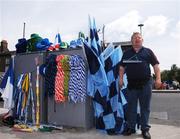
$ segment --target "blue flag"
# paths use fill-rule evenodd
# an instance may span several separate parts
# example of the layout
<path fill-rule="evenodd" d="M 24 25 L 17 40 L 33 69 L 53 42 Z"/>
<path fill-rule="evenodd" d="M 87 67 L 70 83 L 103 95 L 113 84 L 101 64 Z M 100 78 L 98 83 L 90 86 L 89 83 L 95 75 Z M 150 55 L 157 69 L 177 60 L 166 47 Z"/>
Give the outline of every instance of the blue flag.
<path fill-rule="evenodd" d="M 59 44 L 62 42 L 61 39 L 61 37 L 59 33 L 57 33 L 55 37 L 54 45 Z"/>
<path fill-rule="evenodd" d="M 11 109 L 13 106 L 13 97 L 14 81 L 14 75 L 13 62 L 13 58 L 10 62 L 9 68 L 8 68 L 7 72 L 6 72 L 3 80 L 1 85 L 0 85 L 3 101 L 4 99 L 4 108 Z"/>
<path fill-rule="evenodd" d="M 100 56 L 101 52 L 101 47 L 99 43 L 99 39 L 96 27 L 95 23 L 95 19 L 93 23 L 94 24 L 92 24 L 90 16 L 89 15 L 89 20 L 90 34 L 90 45 L 92 49 L 96 54 L 98 56 Z"/>

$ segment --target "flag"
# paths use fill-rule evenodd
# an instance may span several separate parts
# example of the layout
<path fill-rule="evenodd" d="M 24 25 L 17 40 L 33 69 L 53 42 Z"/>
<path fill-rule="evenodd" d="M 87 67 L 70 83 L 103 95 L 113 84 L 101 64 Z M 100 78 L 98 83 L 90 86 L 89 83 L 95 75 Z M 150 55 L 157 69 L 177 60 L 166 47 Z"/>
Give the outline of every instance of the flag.
<path fill-rule="evenodd" d="M 124 106 L 127 102 L 125 97 L 124 96 L 124 95 L 119 88 L 119 67 L 120 61 L 122 57 L 122 52 L 121 47 L 116 47 L 112 45 L 103 52 L 101 51 L 100 47 L 100 43 L 97 30 L 96 27 L 95 20 L 93 20 L 93 25 L 89 16 L 90 38 L 90 42 L 89 44 L 85 42 L 84 43 L 84 47 L 88 63 L 89 68 L 88 75 L 88 85 L 87 89 L 88 95 L 92 97 L 93 101 L 94 113 L 95 117 L 96 127 L 98 129 L 104 130 L 109 134 L 114 134 L 121 133 L 124 129 L 125 120 L 124 119 Z"/>
<path fill-rule="evenodd" d="M 107 78 L 106 77 L 106 73 L 105 73 L 103 65 L 102 65 L 100 60 L 98 56 L 96 54 L 93 49 L 89 47 L 87 42 L 85 40 L 84 45 L 84 47 L 86 55 L 88 62 L 89 69 L 88 80 L 89 80 L 88 83 L 88 90 L 92 90 L 87 93 L 91 96 L 94 96 L 95 91 L 94 88 L 98 87 L 100 92 L 99 92 L 101 96 L 103 96 L 107 95 L 107 92 L 105 88 L 101 86 L 107 86 L 108 84 Z"/>
<path fill-rule="evenodd" d="M 90 16 L 89 15 L 89 20 L 90 34 L 90 45 L 92 49 L 96 54 L 98 56 L 100 56 L 101 52 L 101 47 L 99 41 L 99 39 L 96 27 L 95 20 L 95 18 L 93 23 L 94 24 L 92 24 Z"/>
<path fill-rule="evenodd" d="M 0 86 L 3 100 L 4 100 L 4 108 L 9 109 L 11 109 L 13 106 L 13 96 L 14 80 L 14 71 L 13 64 L 14 66 L 13 62 L 13 60 L 14 62 L 13 57 L 10 62 L 9 68 L 8 68 L 7 72 L 6 72 L 2 82 Z"/>
<path fill-rule="evenodd" d="M 102 51 L 101 46 L 101 45 L 98 33 L 96 26 L 95 18 L 93 18 L 93 29 L 94 33 L 97 46 L 99 54 L 100 55 Z"/>
<path fill-rule="evenodd" d="M 119 69 L 118 71 L 120 61 L 122 56 L 122 53 L 120 47 L 111 49 L 109 50 L 114 50 L 111 52 L 106 50 L 107 54 L 104 54 L 104 65 L 103 65 L 101 60 L 100 59 L 92 49 L 90 46 L 89 48 L 87 43 L 84 43 L 84 46 L 87 59 L 89 67 L 88 76 L 88 95 L 92 97 L 93 99 L 93 103 L 95 115 L 96 123 L 96 128 L 104 130 L 109 134 L 121 133 L 123 131 L 124 127 L 124 116 L 123 105 L 126 104 L 126 100 L 123 96 L 123 94 L 120 94 L 119 89 L 119 77 L 118 79 Z"/>
<path fill-rule="evenodd" d="M 57 33 L 55 37 L 54 45 L 60 44 L 62 42 L 61 39 L 60 33 Z"/>
<path fill-rule="evenodd" d="M 63 42 L 61 40 L 60 34 L 58 33 L 56 34 L 56 36 L 55 36 L 55 41 L 54 41 L 54 44 L 53 47 L 51 47 L 51 49 L 59 50 L 60 48 L 61 43 Z M 54 48 L 53 47 L 54 47 Z"/>
<path fill-rule="evenodd" d="M 106 51 L 102 52 L 104 56 L 104 67 L 109 86 L 108 87 L 108 91 L 106 103 L 106 108 L 103 113 L 103 118 L 102 116 L 105 126 L 106 124 L 105 128 L 108 134 L 121 133 L 123 132 L 125 120 L 124 119 L 124 111 L 123 107 L 127 102 L 125 98 L 119 89 L 119 64 L 122 57 L 122 52 L 121 47 L 115 47 L 114 45 L 113 49 L 111 48 L 107 49 Z M 108 51 L 111 50 L 113 51 Z"/>

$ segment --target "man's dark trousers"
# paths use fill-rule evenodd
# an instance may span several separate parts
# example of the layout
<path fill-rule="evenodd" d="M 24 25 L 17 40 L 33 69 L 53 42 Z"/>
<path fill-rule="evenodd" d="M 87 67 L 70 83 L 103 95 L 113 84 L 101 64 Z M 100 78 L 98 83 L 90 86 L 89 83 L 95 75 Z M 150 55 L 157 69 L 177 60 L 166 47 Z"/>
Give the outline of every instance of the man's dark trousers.
<path fill-rule="evenodd" d="M 137 121 L 137 103 L 139 99 L 140 106 L 141 122 L 141 130 L 144 131 L 148 131 L 150 127 L 148 124 L 149 122 L 150 108 L 150 104 L 152 93 L 152 79 L 150 79 L 150 80 L 146 82 L 144 86 L 140 89 L 129 89 L 127 90 L 128 96 L 128 102 L 127 119 L 128 127 L 132 129 L 136 129 L 135 128 Z"/>

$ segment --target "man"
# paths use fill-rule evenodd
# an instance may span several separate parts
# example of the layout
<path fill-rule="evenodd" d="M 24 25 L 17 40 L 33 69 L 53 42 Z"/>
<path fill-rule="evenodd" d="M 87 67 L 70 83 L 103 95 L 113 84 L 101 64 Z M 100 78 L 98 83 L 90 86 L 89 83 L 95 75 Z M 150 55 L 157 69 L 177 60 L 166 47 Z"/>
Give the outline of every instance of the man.
<path fill-rule="evenodd" d="M 158 88 L 161 86 L 161 81 L 159 63 L 156 57 L 152 51 L 148 48 L 142 47 L 143 39 L 139 32 L 134 32 L 131 38 L 132 46 L 132 48 L 131 48 L 125 52 L 124 52 L 120 65 L 120 72 L 119 70 L 120 78 L 120 82 L 119 80 L 120 89 L 123 85 L 123 74 L 126 73 L 128 81 L 127 92 L 128 96 L 127 121 L 127 128 L 124 132 L 123 134 L 126 135 L 130 135 L 136 132 L 135 129 L 136 122 L 137 116 L 137 101 L 139 100 L 140 107 L 141 123 L 141 128 L 142 134 L 144 139 L 151 139 L 151 137 L 149 131 L 150 126 L 148 125 L 149 121 L 150 107 L 150 103 L 152 92 L 152 80 L 150 68 L 150 63 L 153 67 L 156 78 L 155 81 L 155 87 Z"/>
<path fill-rule="evenodd" d="M 1 42 L 0 49 L 0 53 L 4 53 L 9 52 L 8 48 L 8 44 L 6 40 L 2 40 Z"/>

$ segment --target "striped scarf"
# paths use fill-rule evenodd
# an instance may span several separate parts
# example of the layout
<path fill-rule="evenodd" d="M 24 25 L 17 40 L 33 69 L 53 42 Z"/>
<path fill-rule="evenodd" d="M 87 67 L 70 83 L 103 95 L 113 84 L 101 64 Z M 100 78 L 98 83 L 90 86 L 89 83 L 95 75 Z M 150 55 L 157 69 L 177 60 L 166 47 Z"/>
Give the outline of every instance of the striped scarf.
<path fill-rule="evenodd" d="M 56 58 L 57 56 L 52 54 L 47 57 L 45 65 L 46 65 L 45 76 L 45 89 L 46 93 L 50 96 L 53 96 L 55 92 L 54 89 L 55 91 L 55 80 L 57 71 L 56 62 Z"/>
<path fill-rule="evenodd" d="M 64 55 L 64 57 L 61 62 L 62 62 L 62 68 L 64 72 L 64 95 L 67 99 L 68 95 L 68 88 L 69 84 L 70 72 L 69 60 L 69 56 L 68 55 Z"/>
<path fill-rule="evenodd" d="M 70 72 L 69 89 L 69 96 L 70 100 L 76 103 L 79 102 L 84 102 L 86 97 L 86 68 L 83 58 L 78 55 L 73 55 L 69 57 L 71 58 L 69 60 L 70 68 Z"/>
<path fill-rule="evenodd" d="M 55 79 L 55 101 L 58 102 L 63 102 L 65 101 L 64 90 L 64 73 L 65 75 L 63 68 L 62 69 L 62 64 L 64 57 L 64 55 L 58 55 L 56 59 L 57 65 L 57 71 Z"/>

